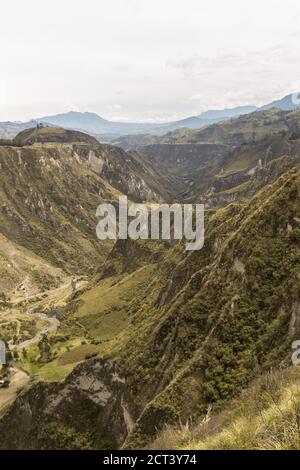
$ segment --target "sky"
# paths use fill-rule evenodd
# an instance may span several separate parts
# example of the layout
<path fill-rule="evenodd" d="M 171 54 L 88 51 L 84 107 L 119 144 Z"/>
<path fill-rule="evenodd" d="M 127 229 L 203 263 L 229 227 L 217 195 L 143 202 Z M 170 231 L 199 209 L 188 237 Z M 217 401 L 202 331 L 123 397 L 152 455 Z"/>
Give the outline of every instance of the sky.
<path fill-rule="evenodd" d="M 13 120 L 25 120 L 73 110 L 95 112 L 107 119 L 125 121 L 168 121 L 199 114 L 203 111 L 248 104 L 261 105 L 300 90 L 300 0 L 225 0 L 52 0 L 48 2 L 33 0 L 1 0 L 0 57 L 0 121 Z"/>

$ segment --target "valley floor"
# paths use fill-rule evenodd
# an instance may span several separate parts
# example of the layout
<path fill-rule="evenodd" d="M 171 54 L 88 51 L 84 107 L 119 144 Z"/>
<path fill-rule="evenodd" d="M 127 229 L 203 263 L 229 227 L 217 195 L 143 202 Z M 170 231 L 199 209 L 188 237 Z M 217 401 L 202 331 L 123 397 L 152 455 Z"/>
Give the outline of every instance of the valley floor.
<path fill-rule="evenodd" d="M 26 296 L 16 298 L 14 303 L 12 298 L 9 305 L 1 313 L 0 327 L 3 332 L 6 328 L 6 333 L 10 335 L 14 332 L 13 338 L 8 341 L 9 350 L 14 356 L 9 362 L 8 376 L 9 382 L 8 387 L 0 389 L 0 412 L 1 414 L 16 397 L 18 393 L 39 377 L 33 374 L 30 354 L 27 354 L 42 340 L 44 336 L 56 334 L 61 322 L 54 316 L 52 317 L 38 310 L 43 310 L 50 306 L 64 305 L 74 290 L 83 284 L 72 277 L 58 287 L 38 294 L 30 297 Z"/>

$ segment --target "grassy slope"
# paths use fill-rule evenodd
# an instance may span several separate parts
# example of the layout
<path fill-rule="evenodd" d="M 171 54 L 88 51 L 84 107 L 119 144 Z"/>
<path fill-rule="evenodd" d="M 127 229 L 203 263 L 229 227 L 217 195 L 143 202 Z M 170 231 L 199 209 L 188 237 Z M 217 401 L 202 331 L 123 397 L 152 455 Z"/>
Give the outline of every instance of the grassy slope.
<path fill-rule="evenodd" d="M 252 382 L 248 388 L 242 392 L 239 397 L 229 402 L 223 411 L 214 414 L 212 409 L 208 409 L 207 413 L 197 422 L 188 422 L 178 427 L 167 426 L 149 447 L 153 449 L 181 449 L 214 450 L 300 450 L 299 410 L 300 392 L 299 382 L 300 372 L 296 367 L 288 369 L 269 372 Z"/>
<path fill-rule="evenodd" d="M 95 214 L 95 209 L 104 197 L 108 199 L 113 197 L 103 180 L 75 159 L 72 155 L 72 147 L 67 145 L 49 145 L 26 147 L 19 149 L 8 147 L 0 147 L 1 173 L 0 210 L 1 232 L 12 241 L 26 248 L 50 263 L 70 273 L 75 272 L 89 272 L 92 266 L 101 263 L 108 251 L 109 245 L 104 251 L 100 250 L 95 234 L 95 228 L 97 221 Z"/>
<path fill-rule="evenodd" d="M 87 134 L 78 131 L 66 130 L 62 128 L 46 127 L 41 127 L 37 128 L 31 128 L 21 131 L 13 140 L 13 144 L 22 146 L 26 145 L 30 145 L 34 143 L 41 142 L 53 142 L 57 143 L 60 142 L 65 143 L 70 142 L 84 142 L 93 145 L 97 144 L 97 140 Z"/>
<path fill-rule="evenodd" d="M 66 276 L 61 269 L 55 267 L 23 247 L 12 242 L 0 234 L 0 270 L 1 274 L 0 281 L 0 293 L 4 293 L 6 300 L 11 298 L 15 301 L 22 298 L 34 295 L 41 291 L 57 286 L 65 280 Z"/>
<path fill-rule="evenodd" d="M 144 292 L 150 279 L 155 271 L 155 265 L 146 265 L 127 275 L 117 275 L 101 281 L 94 287 L 90 288 L 83 294 L 71 313 L 62 319 L 58 335 L 50 335 L 49 339 L 61 338 L 61 340 L 53 343 L 51 347 L 52 359 L 45 364 L 39 361 L 40 352 L 36 344 L 31 346 L 25 358 L 21 358 L 22 366 L 28 373 L 36 375 L 46 381 L 61 380 L 79 363 L 91 355 L 105 356 L 107 353 L 111 354 L 123 348 L 127 343 L 132 334 L 129 320 L 133 312 L 137 309 L 137 305 L 144 300 Z"/>

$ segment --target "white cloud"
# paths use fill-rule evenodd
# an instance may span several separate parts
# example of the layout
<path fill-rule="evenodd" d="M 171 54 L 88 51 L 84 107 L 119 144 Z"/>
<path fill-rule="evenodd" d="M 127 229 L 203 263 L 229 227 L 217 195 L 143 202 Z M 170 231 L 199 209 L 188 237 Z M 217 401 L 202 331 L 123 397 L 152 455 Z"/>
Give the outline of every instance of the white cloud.
<path fill-rule="evenodd" d="M 300 4 L 298 0 L 282 0 L 242 2 L 238 0 L 151 0 L 72 0 L 53 0 L 46 14 L 39 0 L 11 0 L 2 5 L 1 14 L 6 20 L 2 22 L 0 31 L 1 51 L 1 80 L 7 84 L 5 101 L 0 102 L 0 120 L 29 118 L 73 109 L 95 111 L 107 118 L 139 120 L 160 120 L 197 114 L 207 108 L 262 103 L 296 90 L 300 69 L 298 38 L 299 34 Z"/>
<path fill-rule="evenodd" d="M 113 105 L 108 105 L 107 108 L 108 110 L 113 111 L 117 111 L 122 109 L 122 106 L 119 104 L 111 104 Z"/>
<path fill-rule="evenodd" d="M 4 106 L 6 102 L 6 84 L 5 82 L 0 80 L 0 106 Z"/>

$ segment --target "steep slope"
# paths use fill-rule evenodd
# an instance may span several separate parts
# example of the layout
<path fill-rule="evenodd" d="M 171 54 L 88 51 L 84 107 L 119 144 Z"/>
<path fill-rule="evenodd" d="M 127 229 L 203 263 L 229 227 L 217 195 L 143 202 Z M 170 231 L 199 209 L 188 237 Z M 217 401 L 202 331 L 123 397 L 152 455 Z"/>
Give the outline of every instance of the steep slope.
<path fill-rule="evenodd" d="M 180 243 L 163 246 L 155 258 L 156 243 L 150 251 L 150 242 L 133 243 L 127 253 L 122 244 L 119 250 L 114 249 L 106 262 L 106 277 L 88 293 L 78 299 L 79 303 L 69 318 L 67 313 L 63 321 L 72 325 L 79 320 L 99 342 L 98 356 L 112 359 L 123 382 L 122 399 L 126 409 L 122 417 L 130 424 L 125 433 L 127 437 L 124 446 L 128 448 L 144 446 L 150 442 L 165 424 L 203 415 L 211 404 L 216 411 L 248 385 L 251 380 L 273 367 L 290 364 L 291 344 L 300 334 L 298 279 L 300 270 L 299 220 L 300 170 L 293 169 L 262 190 L 248 202 L 233 204 L 224 209 L 208 212 L 205 245 L 201 251 L 187 254 Z M 88 373 L 92 364 L 102 364 L 98 357 L 81 364 L 67 381 L 50 389 L 52 405 L 50 410 L 34 404 L 50 395 L 46 385 L 39 384 L 18 398 L 15 404 L 1 422 L 0 429 L 4 436 L 1 447 L 10 446 L 13 433 L 13 443 L 19 448 L 25 448 L 31 435 L 31 448 L 48 448 L 60 440 L 66 448 L 71 440 L 60 438 L 71 436 L 74 441 L 93 448 L 104 446 L 103 435 L 95 429 L 88 416 L 81 430 L 76 424 L 77 419 L 63 413 L 65 389 L 77 375 Z M 76 397 L 68 393 L 68 405 L 72 411 L 83 402 L 82 394 L 94 394 L 93 386 L 76 379 Z M 119 282 L 127 282 L 119 312 L 108 300 L 121 291 Z M 101 336 L 107 314 L 115 323 L 111 323 L 110 338 Z M 97 301 L 106 288 L 110 289 L 104 309 L 97 307 Z M 38 436 L 38 428 L 52 430 L 49 439 L 46 432 Z M 109 415 L 110 405 L 105 401 L 103 412 Z M 138 262 L 134 265 L 126 263 L 129 255 Z M 20 431 L 16 431 L 15 422 L 18 416 Z M 137 283 L 143 269 L 142 286 Z M 143 245 L 149 254 L 142 257 Z M 120 323 L 125 317 L 124 327 L 120 329 Z M 107 269 L 110 265 L 115 266 L 111 273 Z M 113 393 L 114 400 L 121 396 Z M 96 372 L 93 377 L 101 377 Z M 109 435 L 110 443 L 114 437 Z"/>
<path fill-rule="evenodd" d="M 84 151 L 81 146 L 81 152 L 89 162 L 94 171 L 100 173 L 103 178 L 108 181 L 111 185 L 134 201 L 138 202 L 145 201 L 171 201 L 176 190 L 176 180 L 172 175 L 164 174 L 159 167 L 147 159 L 143 153 L 135 151 L 130 152 L 126 152 L 117 147 L 109 145 L 98 145 L 90 152 Z M 100 168 L 97 164 L 97 158 L 101 163 Z M 96 156 L 96 166 L 92 165 Z"/>
<path fill-rule="evenodd" d="M 300 325 L 298 309 L 299 293 L 297 286 L 300 264 L 298 236 L 300 173 L 293 170 L 271 186 L 262 191 L 246 206 L 229 206 L 213 215 L 207 227 L 205 247 L 202 251 L 190 254 L 175 270 L 163 290 L 163 297 L 159 296 L 162 309 L 159 315 L 160 321 L 153 330 L 149 329 L 143 339 L 143 355 L 136 356 L 140 339 L 132 339 L 124 357 L 127 371 L 131 371 L 134 383 L 146 382 L 142 391 L 137 389 L 137 397 L 143 401 L 147 397 L 154 396 L 144 409 L 126 445 L 130 447 L 145 443 L 148 437 L 162 421 L 186 419 L 191 415 L 205 413 L 209 404 L 217 406 L 237 393 L 262 371 L 279 364 L 289 363 L 292 340 L 298 338 Z M 130 367 L 133 360 L 136 364 L 135 372 Z"/>
<path fill-rule="evenodd" d="M 14 147 L 0 147 L 1 179 L 1 190 L 0 194 L 1 206 L 0 218 L 1 222 L 1 233 L 9 240 L 24 247 L 53 265 L 63 269 L 68 273 L 89 271 L 104 259 L 105 254 L 99 247 L 95 234 L 95 225 L 97 220 L 95 216 L 95 209 L 101 201 L 114 198 L 114 191 L 81 160 L 76 158 L 71 145 L 61 144 L 46 144 L 42 146 L 38 144 L 34 146 L 18 148 Z"/>
<path fill-rule="evenodd" d="M 0 247 L 1 271 L 0 292 L 5 290 L 7 295 L 26 279 L 30 291 L 35 288 L 32 283 L 36 267 L 44 259 L 45 265 L 40 273 L 45 282 L 48 272 L 50 281 L 55 285 L 55 276 L 61 277 L 59 268 L 70 274 L 88 274 L 99 268 L 111 247 L 113 242 L 104 243 L 100 247 L 95 230 L 98 221 L 95 214 L 97 206 L 103 202 L 116 202 L 119 194 L 125 194 L 134 201 L 160 201 L 170 198 L 170 193 L 167 188 L 172 186 L 168 179 L 159 174 L 158 170 L 147 162 L 142 154 L 138 153 L 127 154 L 120 149 L 110 146 L 101 145 L 92 137 L 73 131 L 49 128 L 39 128 L 22 132 L 15 140 L 15 145 L 0 145 L 0 178 L 1 182 L 0 201 L 1 240 Z M 25 145 L 37 140 L 42 142 L 31 145 Z M 53 274 L 53 283 L 49 269 Z"/>
<path fill-rule="evenodd" d="M 99 449 L 113 449 L 119 447 L 130 428 L 130 420 L 127 416 L 127 401 L 130 397 L 126 398 L 126 380 L 118 374 L 117 368 L 109 361 L 95 361 L 79 366 L 67 379 L 65 383 L 59 384 L 36 385 L 31 393 L 30 403 L 20 397 L 13 406 L 12 410 L 18 413 L 22 409 L 19 419 L 16 414 L 14 425 L 8 430 L 7 437 L 10 442 L 5 444 L 6 449 L 66 449 L 89 449 L 95 446 Z M 12 427 L 20 429 L 20 433 L 14 431 Z M 56 421 L 51 418 L 55 411 Z M 40 422 L 36 419 L 38 415 L 42 418 Z"/>
<path fill-rule="evenodd" d="M 196 423 L 184 423 L 180 427 L 170 426 L 166 427 L 155 441 L 150 444 L 150 448 L 158 449 L 225 450 L 299 450 L 299 368 L 294 367 L 285 369 L 273 370 L 252 381 L 249 387 L 243 391 L 239 397 L 230 401 L 224 409 L 214 414 L 211 409 Z"/>
<path fill-rule="evenodd" d="M 199 178 L 189 193 L 189 197 L 203 202 L 209 207 L 219 207 L 235 201 L 242 198 L 248 198 L 252 196 L 265 185 L 274 181 L 282 174 L 294 167 L 299 165 L 300 161 L 300 140 L 293 138 L 290 133 L 280 133 L 275 136 L 269 137 L 256 142 L 242 145 L 226 153 L 223 159 L 217 161 L 212 170 L 207 172 L 207 179 Z"/>
<path fill-rule="evenodd" d="M 146 146 L 141 149 L 143 153 L 148 157 L 149 161 L 159 167 L 163 168 L 166 173 L 171 175 L 176 178 L 177 182 L 176 189 L 176 198 L 182 200 L 187 197 L 191 198 L 191 194 L 195 193 L 194 187 L 198 187 L 199 183 L 203 181 L 207 181 L 208 177 L 223 159 L 229 150 L 228 146 L 220 144 L 206 143 L 201 144 L 155 144 Z"/>

